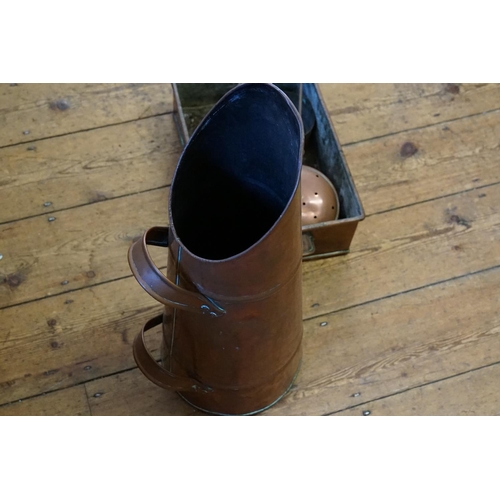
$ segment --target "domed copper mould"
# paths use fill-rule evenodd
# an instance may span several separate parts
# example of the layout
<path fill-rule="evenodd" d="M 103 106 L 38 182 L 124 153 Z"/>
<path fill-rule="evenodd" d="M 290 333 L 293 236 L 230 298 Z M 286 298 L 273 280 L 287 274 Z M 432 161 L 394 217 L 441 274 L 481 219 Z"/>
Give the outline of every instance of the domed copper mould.
<path fill-rule="evenodd" d="M 339 202 L 337 193 L 331 181 L 320 171 L 309 166 L 303 165 L 301 173 L 302 222 L 303 227 L 304 226 L 338 219 L 339 213 Z"/>

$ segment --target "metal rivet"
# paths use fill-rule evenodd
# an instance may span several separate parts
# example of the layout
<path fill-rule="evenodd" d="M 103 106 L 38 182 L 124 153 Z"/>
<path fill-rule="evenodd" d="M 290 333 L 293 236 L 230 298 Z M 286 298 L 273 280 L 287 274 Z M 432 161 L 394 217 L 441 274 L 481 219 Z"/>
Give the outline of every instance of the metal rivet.
<path fill-rule="evenodd" d="M 328 325 L 328 322 L 321 322 L 320 325 L 322 327 Z"/>
<path fill-rule="evenodd" d="M 202 309 L 200 310 L 207 311 L 210 309 L 209 306 L 205 305 L 202 305 L 200 308 Z"/>
<path fill-rule="evenodd" d="M 36 147 L 34 146 L 28 146 L 27 149 L 29 151 L 35 151 L 36 149 Z"/>
<path fill-rule="evenodd" d="M 100 393 L 96 393 L 92 396 L 96 398 L 102 397 L 101 396 L 102 394 Z"/>
<path fill-rule="evenodd" d="M 4 255 L 0 254 L 0 260 L 4 257 L 2 256 Z"/>
<path fill-rule="evenodd" d="M 52 222 L 56 220 L 56 218 L 54 217 L 49 217 L 47 220 L 50 222 Z"/>
<path fill-rule="evenodd" d="M 85 366 L 84 369 L 84 370 L 88 371 L 91 370 L 92 367 L 88 365 L 89 366 Z"/>
<path fill-rule="evenodd" d="M 350 397 L 358 397 L 362 394 L 358 392 L 351 395 L 353 396 Z"/>
<path fill-rule="evenodd" d="M 52 205 L 52 202 L 48 201 L 46 203 L 45 201 L 43 205 L 46 207 L 48 207 Z"/>
<path fill-rule="evenodd" d="M 70 282 L 67 280 L 65 280 L 61 282 L 61 285 L 66 285 Z"/>
<path fill-rule="evenodd" d="M 210 315 L 213 316 L 217 316 L 217 313 L 213 312 L 210 312 Z"/>
<path fill-rule="evenodd" d="M 319 307 L 319 303 L 314 303 L 311 307 L 315 308 L 313 307 Z"/>
<path fill-rule="evenodd" d="M 24 131 L 23 132 L 24 135 L 29 135 L 30 134 L 30 130 L 26 130 Z"/>
<path fill-rule="evenodd" d="M 363 411 L 362 415 L 365 416 L 369 416 L 371 413 L 372 412 L 368 410 L 364 410 L 366 411 Z"/>

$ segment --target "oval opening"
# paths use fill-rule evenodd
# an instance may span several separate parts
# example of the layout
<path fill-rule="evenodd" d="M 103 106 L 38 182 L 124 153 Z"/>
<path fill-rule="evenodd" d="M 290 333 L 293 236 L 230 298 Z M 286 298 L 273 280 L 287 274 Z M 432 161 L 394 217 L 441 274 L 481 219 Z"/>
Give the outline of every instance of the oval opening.
<path fill-rule="evenodd" d="M 171 209 L 172 221 L 177 235 L 185 247 L 196 256 L 211 260 L 223 260 L 243 252 L 262 238 L 276 223 L 292 197 L 300 177 L 300 159 L 301 137 L 300 123 L 285 97 L 276 88 L 267 85 L 251 84 L 237 89 L 220 101 L 207 119 L 203 121 L 195 132 L 182 157 L 172 185 Z"/>

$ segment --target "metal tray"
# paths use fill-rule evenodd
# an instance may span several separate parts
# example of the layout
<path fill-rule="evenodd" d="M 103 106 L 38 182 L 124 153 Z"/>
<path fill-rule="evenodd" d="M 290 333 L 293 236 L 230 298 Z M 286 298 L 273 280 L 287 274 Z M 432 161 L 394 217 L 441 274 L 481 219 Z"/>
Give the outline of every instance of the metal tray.
<path fill-rule="evenodd" d="M 303 226 L 303 260 L 309 260 L 345 254 L 349 252 L 350 245 L 358 224 L 365 216 L 361 202 L 319 89 L 318 85 L 313 83 L 290 83 L 286 84 L 277 84 L 291 99 L 302 114 L 304 125 L 307 121 L 307 112 L 313 111 L 315 123 L 310 133 L 306 134 L 303 163 L 319 170 L 327 176 L 336 188 L 340 203 L 340 212 L 337 220 Z M 192 132 L 217 101 L 236 84 L 172 84 L 174 97 L 174 118 L 182 145 L 186 144 Z"/>

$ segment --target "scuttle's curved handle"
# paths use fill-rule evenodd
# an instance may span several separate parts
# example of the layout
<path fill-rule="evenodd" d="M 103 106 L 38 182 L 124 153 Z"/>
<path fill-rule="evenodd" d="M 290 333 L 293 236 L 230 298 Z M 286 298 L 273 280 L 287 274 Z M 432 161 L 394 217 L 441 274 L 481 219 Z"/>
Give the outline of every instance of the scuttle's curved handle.
<path fill-rule="evenodd" d="M 135 339 L 133 345 L 133 352 L 134 358 L 140 370 L 151 382 L 164 389 L 186 392 L 198 392 L 205 393 L 212 392 L 212 389 L 193 378 L 178 376 L 169 371 L 155 361 L 147 349 L 145 342 L 145 332 L 162 323 L 164 315 L 160 314 L 147 322 Z"/>
<path fill-rule="evenodd" d="M 155 265 L 147 249 L 148 244 L 159 246 L 168 246 L 169 227 L 152 227 L 144 233 L 142 237 L 131 245 L 128 254 L 129 265 L 136 279 L 145 291 L 162 304 L 196 313 L 207 314 L 213 317 L 219 317 L 225 314 L 225 310 L 203 295 L 199 293 L 186 290 L 176 285 L 166 277 Z"/>

